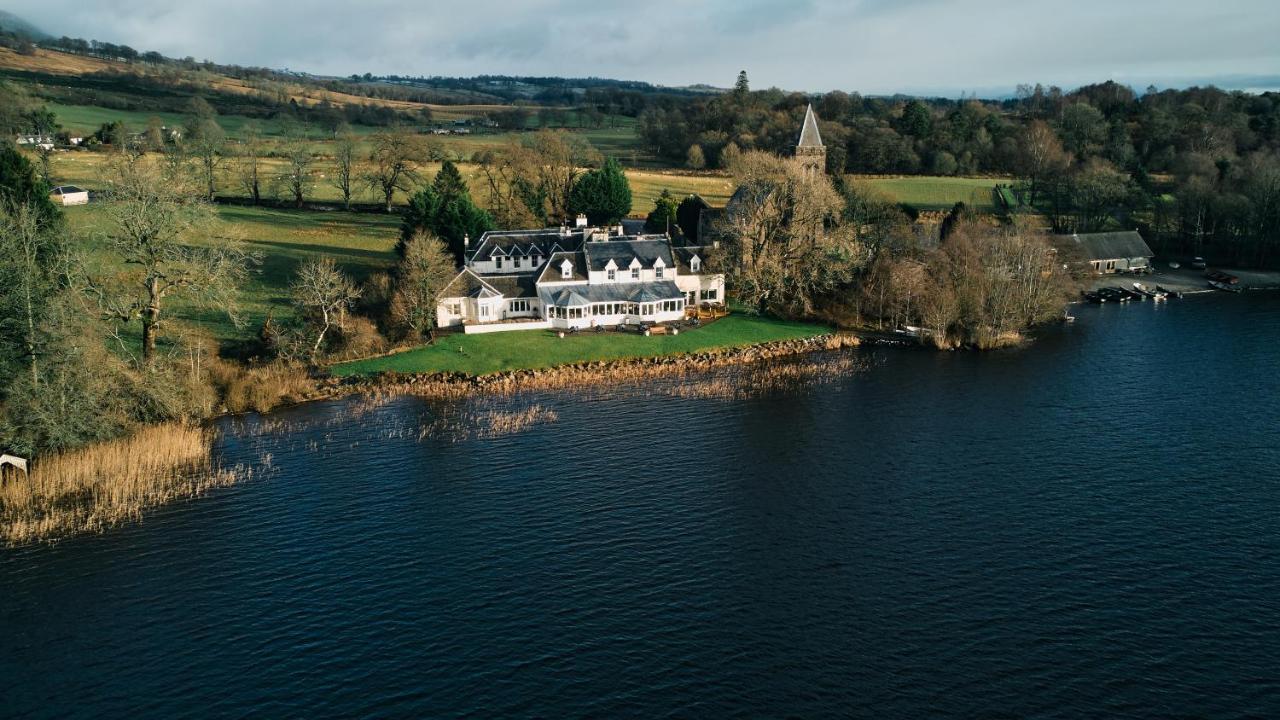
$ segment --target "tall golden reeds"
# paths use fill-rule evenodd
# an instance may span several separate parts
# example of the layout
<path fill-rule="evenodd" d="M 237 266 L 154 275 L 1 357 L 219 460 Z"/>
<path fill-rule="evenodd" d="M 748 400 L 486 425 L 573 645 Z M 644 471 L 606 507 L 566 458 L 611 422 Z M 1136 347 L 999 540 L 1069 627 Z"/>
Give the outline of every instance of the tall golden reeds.
<path fill-rule="evenodd" d="M 37 460 L 28 474 L 6 471 L 0 483 L 0 536 L 9 546 L 56 539 L 84 532 L 96 532 L 124 522 L 140 520 L 145 509 L 177 499 L 199 495 L 210 489 L 235 483 L 238 474 L 215 467 L 210 457 L 213 432 L 184 424 L 165 424 L 142 429 L 132 436 Z"/>

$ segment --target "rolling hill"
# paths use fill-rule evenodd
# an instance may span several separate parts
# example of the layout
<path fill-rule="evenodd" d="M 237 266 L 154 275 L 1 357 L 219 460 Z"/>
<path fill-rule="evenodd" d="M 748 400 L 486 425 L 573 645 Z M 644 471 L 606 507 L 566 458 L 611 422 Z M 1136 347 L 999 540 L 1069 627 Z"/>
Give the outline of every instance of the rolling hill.
<path fill-rule="evenodd" d="M 0 10 L 0 28 L 8 31 L 26 35 L 35 40 L 42 40 L 53 36 L 46 32 L 20 17 L 6 11 Z"/>

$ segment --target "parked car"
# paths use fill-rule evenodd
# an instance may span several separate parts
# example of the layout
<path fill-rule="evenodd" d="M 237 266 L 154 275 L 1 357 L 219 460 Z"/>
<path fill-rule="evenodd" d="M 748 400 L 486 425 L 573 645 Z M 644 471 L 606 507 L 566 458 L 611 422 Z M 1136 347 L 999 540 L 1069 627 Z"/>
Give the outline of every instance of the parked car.
<path fill-rule="evenodd" d="M 1204 270 L 1207 266 L 1206 262 L 1203 257 L 1196 256 L 1198 257 L 1193 258 L 1190 264 L 1192 268 Z"/>
<path fill-rule="evenodd" d="M 88 192 L 75 186 L 66 185 L 53 188 L 50 194 L 50 198 L 55 204 L 65 206 L 86 204 L 90 201 Z"/>

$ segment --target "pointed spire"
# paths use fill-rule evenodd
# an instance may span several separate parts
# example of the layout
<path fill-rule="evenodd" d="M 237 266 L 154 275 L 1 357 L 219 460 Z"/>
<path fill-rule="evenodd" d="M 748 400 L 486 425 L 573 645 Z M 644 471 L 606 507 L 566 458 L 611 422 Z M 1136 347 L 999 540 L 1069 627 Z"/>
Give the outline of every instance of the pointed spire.
<path fill-rule="evenodd" d="M 818 128 L 816 117 L 811 104 L 807 108 L 802 130 L 798 144 L 798 147 L 823 147 Z"/>

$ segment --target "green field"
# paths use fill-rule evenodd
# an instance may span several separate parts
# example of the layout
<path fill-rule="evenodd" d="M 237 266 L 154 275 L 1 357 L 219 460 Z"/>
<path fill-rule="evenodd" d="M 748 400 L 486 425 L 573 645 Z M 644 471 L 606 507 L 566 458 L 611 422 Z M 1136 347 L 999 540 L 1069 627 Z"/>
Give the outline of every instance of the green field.
<path fill-rule="evenodd" d="M 830 331 L 825 326 L 735 314 L 698 328 L 684 331 L 676 336 L 645 336 L 638 334 L 608 333 L 603 334 L 583 333 L 560 338 L 554 332 L 545 330 L 519 331 L 474 335 L 456 334 L 443 337 L 434 344 L 387 356 L 337 364 L 330 369 L 337 376 L 371 374 L 386 371 L 406 373 L 457 372 L 481 375 L 507 370 L 550 367 L 565 364 L 686 353 L 715 348 L 738 347 L 764 342 L 811 337 Z"/>
<path fill-rule="evenodd" d="M 1009 182 L 1008 178 L 975 178 L 920 176 L 898 177 L 865 177 L 850 175 L 847 179 L 856 184 L 861 184 L 875 189 L 894 201 L 912 206 L 921 210 L 949 210 L 957 202 L 963 202 L 983 212 L 992 212 L 995 208 L 992 190 L 995 185 Z"/>
<path fill-rule="evenodd" d="M 129 132 L 143 132 L 152 117 L 160 118 L 162 124 L 172 127 L 182 127 L 189 119 L 184 114 L 169 112 L 139 112 L 91 106 L 50 103 L 47 108 L 55 112 L 58 122 L 66 129 L 86 136 L 106 123 L 121 121 Z M 647 163 L 652 164 L 640 145 L 635 129 L 636 121 L 631 117 L 617 116 L 606 118 L 601 127 L 584 128 L 573 126 L 564 129 L 587 139 L 602 154 L 617 157 L 626 164 Z M 433 136 L 458 157 L 467 158 L 479 151 L 507 144 L 523 134 L 472 128 L 472 134 Z M 281 119 L 259 119 L 233 115 L 219 115 L 217 121 L 231 139 L 243 138 L 245 125 L 255 123 L 266 137 L 282 136 L 285 124 Z M 307 134 L 318 141 L 332 140 L 321 127 L 309 127 Z M 356 125 L 351 128 L 356 134 L 367 135 L 386 128 Z M 430 124 L 448 125 L 451 119 L 442 117 Z M 529 130 L 538 129 L 532 122 Z M 577 122 L 569 115 L 570 122 Z"/>
<path fill-rule="evenodd" d="M 654 200 L 666 188 L 678 197 L 697 192 L 712 205 L 724 205 L 734 188 L 730 177 L 705 173 L 697 174 L 676 170 L 628 169 L 627 173 L 633 192 L 632 216 L 643 217 L 652 209 Z M 93 190 L 103 189 L 111 155 L 104 152 L 75 151 L 53 155 L 51 174 L 54 184 L 71 184 Z M 322 157 L 313 164 L 314 183 L 307 195 L 308 201 L 337 203 L 340 193 L 329 180 L 333 175 L 333 162 Z M 244 197 L 245 193 L 238 185 L 234 173 L 234 159 L 226 159 L 220 168 L 217 194 L 226 197 Z M 462 162 L 459 166 L 479 204 L 486 204 L 482 180 L 478 178 L 478 166 Z M 264 176 L 283 174 L 284 161 L 277 158 L 266 158 Z M 373 202 L 377 198 L 361 183 L 356 189 L 356 202 Z M 422 178 L 428 183 L 439 169 L 439 163 L 427 163 L 421 169 Z M 268 197 L 279 196 L 284 192 L 267 184 L 264 190 Z M 398 191 L 395 202 L 402 203 L 408 201 L 406 195 Z M 317 143 L 317 150 L 323 152 L 325 144 Z"/>
<path fill-rule="evenodd" d="M 192 324 L 207 331 L 220 340 L 244 339 L 253 336 L 269 312 L 280 320 L 293 315 L 287 289 L 299 264 L 306 259 L 318 256 L 331 256 L 341 268 L 355 279 L 363 279 L 373 272 L 389 269 L 394 262 L 394 245 L 398 236 L 399 216 L 334 212 L 328 213 L 227 206 L 220 206 L 217 211 L 224 222 L 223 233 L 244 240 L 250 248 L 262 254 L 263 262 L 241 293 L 240 308 L 246 324 L 237 328 L 223 311 L 196 307 L 178 300 L 170 306 L 171 318 Z M 110 259 L 110 249 L 103 233 L 105 205 L 92 205 L 66 208 L 66 215 L 77 242 L 85 249 L 91 268 L 103 268 Z"/>

